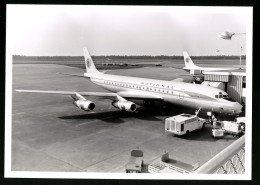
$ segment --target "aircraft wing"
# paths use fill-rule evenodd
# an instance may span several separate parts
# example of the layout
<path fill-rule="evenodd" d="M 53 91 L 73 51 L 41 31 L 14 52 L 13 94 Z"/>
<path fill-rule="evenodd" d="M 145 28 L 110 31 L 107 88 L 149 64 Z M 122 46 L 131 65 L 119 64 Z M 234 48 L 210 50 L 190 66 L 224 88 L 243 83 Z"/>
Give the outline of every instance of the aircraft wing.
<path fill-rule="evenodd" d="M 177 78 L 170 81 L 179 82 L 184 82 L 184 79 L 182 78 Z"/>
<path fill-rule="evenodd" d="M 70 76 L 82 77 L 85 78 L 84 75 L 74 74 L 64 73 L 58 72 L 57 74 L 65 75 Z"/>
<path fill-rule="evenodd" d="M 89 96 L 101 98 L 106 99 L 116 100 L 120 100 L 120 96 L 121 97 L 128 99 L 135 99 L 154 100 L 163 100 L 161 96 L 155 95 L 151 93 L 140 93 L 128 91 L 124 91 L 116 93 L 97 92 L 84 92 L 66 91 L 52 91 L 34 90 L 15 90 L 18 92 L 24 92 L 35 93 L 50 94 L 69 95 L 74 95 L 77 93 L 83 96 Z"/>
<path fill-rule="evenodd" d="M 184 70 L 183 69 L 183 67 L 175 67 L 171 66 L 171 68 L 178 69 Z"/>

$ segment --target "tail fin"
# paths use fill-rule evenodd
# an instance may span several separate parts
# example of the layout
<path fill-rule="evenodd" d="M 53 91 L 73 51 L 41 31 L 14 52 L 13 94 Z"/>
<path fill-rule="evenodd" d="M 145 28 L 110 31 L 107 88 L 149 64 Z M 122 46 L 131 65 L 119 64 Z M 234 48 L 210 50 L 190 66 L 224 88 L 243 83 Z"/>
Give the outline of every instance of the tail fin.
<path fill-rule="evenodd" d="M 96 68 L 94 63 L 86 47 L 83 48 L 85 61 L 86 71 L 88 73 L 97 73 L 99 72 Z"/>
<path fill-rule="evenodd" d="M 199 67 L 195 65 L 190 57 L 186 51 L 183 52 L 184 58 L 185 68 L 190 69 L 190 68 L 195 69 L 193 68 Z"/>

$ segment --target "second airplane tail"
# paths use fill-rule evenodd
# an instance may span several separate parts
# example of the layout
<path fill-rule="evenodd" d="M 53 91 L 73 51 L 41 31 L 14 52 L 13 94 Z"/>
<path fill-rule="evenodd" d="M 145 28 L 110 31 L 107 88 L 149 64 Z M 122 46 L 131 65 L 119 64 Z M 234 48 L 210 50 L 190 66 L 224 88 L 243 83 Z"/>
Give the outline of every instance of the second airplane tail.
<path fill-rule="evenodd" d="M 85 61 L 86 71 L 88 73 L 99 73 L 99 71 L 97 70 L 95 65 L 86 47 L 83 48 Z"/>
<path fill-rule="evenodd" d="M 185 68 L 188 69 L 194 69 L 199 67 L 195 65 L 190 57 L 186 51 L 183 52 L 184 58 Z"/>

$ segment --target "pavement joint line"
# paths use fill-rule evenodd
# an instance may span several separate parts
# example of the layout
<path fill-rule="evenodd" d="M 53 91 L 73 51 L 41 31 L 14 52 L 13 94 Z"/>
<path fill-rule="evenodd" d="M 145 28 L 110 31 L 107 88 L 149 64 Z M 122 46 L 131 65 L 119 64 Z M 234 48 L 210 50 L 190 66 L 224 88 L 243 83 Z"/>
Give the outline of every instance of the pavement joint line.
<path fill-rule="evenodd" d="M 97 119 L 99 118 L 95 118 L 96 120 L 88 122 L 85 122 L 80 124 L 75 127 L 77 127 L 81 126 L 85 124 L 90 124 L 97 121 L 101 121 Z M 110 116 L 105 118 L 106 119 L 108 119 L 114 117 L 119 117 L 117 116 Z"/>
<path fill-rule="evenodd" d="M 18 140 L 15 142 L 20 144 L 19 145 L 24 147 L 25 149 L 29 149 L 35 152 L 39 152 L 44 154 L 48 156 L 49 157 L 53 158 L 54 159 L 62 162 L 78 169 L 82 171 L 83 171 L 85 170 L 81 168 L 76 165 L 70 163 L 56 157 L 49 154 L 44 151 L 46 149 L 36 149 L 31 147 L 27 145 L 23 142 L 19 140 Z M 11 154 L 12 156 L 12 153 Z"/>
<path fill-rule="evenodd" d="M 149 139 L 140 144 L 136 145 L 132 147 L 129 147 L 122 151 L 120 151 L 120 152 L 113 155 L 97 162 L 89 165 L 89 166 L 83 169 L 84 171 L 88 169 L 90 167 L 103 162 L 109 159 L 111 159 L 118 155 L 130 150 L 134 148 L 140 147 L 142 145 L 156 138 L 158 138 L 158 136 L 156 136 L 154 137 Z M 159 137 L 163 135 L 165 134 L 160 134 L 160 135 Z"/>
<path fill-rule="evenodd" d="M 176 149 L 177 147 L 177 149 L 183 147 L 183 145 L 187 144 L 189 142 L 187 141 L 185 142 L 184 142 L 178 146 L 176 147 L 174 147 L 174 149 L 168 151 L 169 153 L 175 151 Z M 157 156 L 156 157 L 149 161 L 149 164 L 162 156 L 162 154 Z"/>
<path fill-rule="evenodd" d="M 69 165 L 70 166 L 71 166 L 82 171 L 83 171 L 85 170 L 81 168 L 74 164 L 70 164 L 72 163 L 66 161 L 53 156 L 49 154 L 44 152 L 44 154 L 45 154 L 50 157 L 64 163 Z"/>
<path fill-rule="evenodd" d="M 103 129 L 96 132 L 92 133 L 88 135 L 83 135 L 79 137 L 72 139 L 71 139 L 68 141 L 67 141 L 63 143 L 67 143 L 67 142 L 80 139 L 84 137 L 87 139 L 88 137 L 92 137 L 94 135 L 102 133 L 107 131 L 108 130 L 112 129 L 110 128 L 106 129 Z M 46 151 L 48 148 L 51 148 L 51 146 L 47 146 L 49 147 L 46 147 Z M 56 142 L 59 143 L 61 142 Z"/>
<path fill-rule="evenodd" d="M 19 112 L 17 113 L 13 113 L 12 116 L 21 115 L 22 114 L 26 114 L 26 112 Z"/>
<path fill-rule="evenodd" d="M 31 150 L 36 152 L 43 151 L 43 149 L 36 149 L 29 146 L 25 143 L 22 141 L 18 139 L 12 139 L 12 142 L 16 141 L 15 142 L 20 144 L 18 145 L 24 146 L 26 148 L 32 149 Z"/>
<path fill-rule="evenodd" d="M 90 124 L 98 121 L 99 122 L 101 120 L 96 119 L 95 120 L 87 122 L 82 122 L 84 123 L 78 124 L 79 125 L 75 126 L 76 128 L 84 125 L 89 125 Z"/>
<path fill-rule="evenodd" d="M 152 134 L 150 133 L 155 134 L 149 131 L 143 130 L 136 129 L 138 128 L 129 127 L 128 129 L 136 131 L 136 130 L 139 131 L 140 131 L 144 133 L 149 133 Z M 156 134 L 159 135 L 165 135 L 163 134 Z"/>

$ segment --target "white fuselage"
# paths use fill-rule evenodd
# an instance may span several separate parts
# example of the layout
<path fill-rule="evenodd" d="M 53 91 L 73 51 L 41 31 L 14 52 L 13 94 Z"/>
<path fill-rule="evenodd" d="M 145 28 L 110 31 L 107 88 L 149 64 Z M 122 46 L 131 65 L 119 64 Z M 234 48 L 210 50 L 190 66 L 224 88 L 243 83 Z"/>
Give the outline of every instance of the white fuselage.
<path fill-rule="evenodd" d="M 187 67 L 182 68 L 187 71 L 194 70 L 209 71 L 225 71 L 236 70 L 239 68 L 215 68 L 211 67 L 213 68 L 209 67 L 200 67 L 196 66 L 192 67 L 194 66 L 190 67 L 191 66 Z"/>
<path fill-rule="evenodd" d="M 152 79 L 132 77 L 115 75 L 105 74 L 100 73 L 91 75 L 85 73 L 84 76 L 89 77 L 92 82 L 110 91 L 120 94 L 120 92 L 128 92 L 138 94 L 151 94 L 159 96 L 164 100 L 162 101 L 169 103 L 188 107 L 196 109 L 200 108 L 203 110 L 214 112 L 232 114 L 237 114 L 241 112 L 242 106 L 237 102 L 227 100 L 223 98 L 215 98 L 220 93 L 227 96 L 227 93 L 219 89 L 212 87 L 195 84 L 180 82 L 169 81 Z"/>

